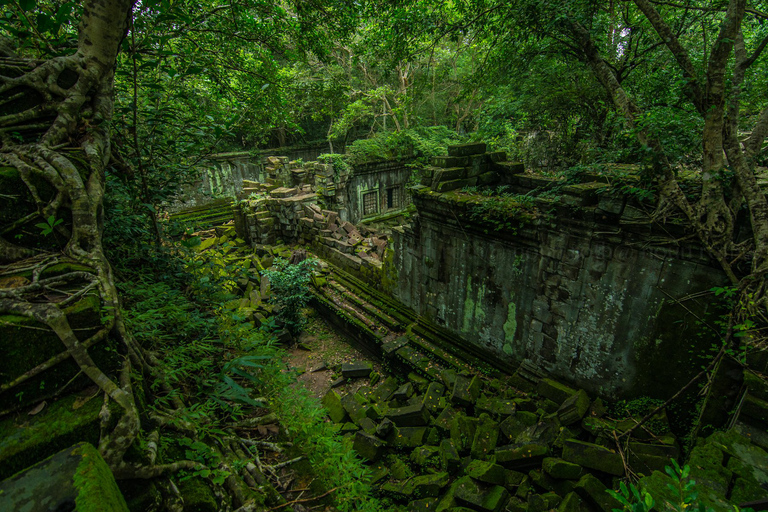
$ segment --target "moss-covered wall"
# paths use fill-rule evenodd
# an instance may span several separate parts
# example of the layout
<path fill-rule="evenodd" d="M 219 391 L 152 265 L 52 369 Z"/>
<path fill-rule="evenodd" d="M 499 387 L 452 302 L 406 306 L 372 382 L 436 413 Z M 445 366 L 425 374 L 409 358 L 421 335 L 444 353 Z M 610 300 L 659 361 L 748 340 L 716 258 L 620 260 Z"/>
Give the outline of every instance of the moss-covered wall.
<path fill-rule="evenodd" d="M 611 397 L 644 395 L 663 396 L 682 386 L 700 365 L 684 363 L 709 349 L 712 339 L 701 332 L 694 316 L 705 315 L 713 298 L 696 294 L 726 281 L 701 248 L 672 238 L 678 227 L 639 223 L 625 198 L 605 195 L 588 206 L 575 206 L 573 201 L 538 200 L 534 216 L 521 212 L 502 222 L 477 215 L 476 203 L 464 193 L 439 194 L 422 187 L 413 194 L 418 214 L 411 227 L 394 232 L 393 257 L 398 273 L 393 295 L 418 313 L 462 336 L 471 344 L 508 363 L 510 369 L 523 360 L 589 391 Z"/>
<path fill-rule="evenodd" d="M 346 203 L 348 207 L 348 221 L 356 224 L 367 218 L 405 209 L 410 203 L 410 197 L 405 187 L 412 173 L 412 169 L 406 165 L 410 162 L 403 160 L 391 160 L 355 166 L 346 187 Z M 363 207 L 363 196 L 367 194 L 373 194 L 376 200 L 376 211 L 366 214 Z M 392 199 L 392 203 L 388 203 L 388 199 Z"/>

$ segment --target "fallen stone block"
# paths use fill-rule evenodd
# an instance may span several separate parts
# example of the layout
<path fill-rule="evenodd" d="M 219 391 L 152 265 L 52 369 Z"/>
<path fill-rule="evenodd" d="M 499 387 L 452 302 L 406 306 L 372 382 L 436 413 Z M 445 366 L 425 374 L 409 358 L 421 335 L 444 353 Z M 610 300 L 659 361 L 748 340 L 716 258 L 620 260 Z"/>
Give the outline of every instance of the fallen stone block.
<path fill-rule="evenodd" d="M 545 492 L 554 492 L 559 495 L 563 496 L 575 490 L 576 481 L 570 480 L 561 480 L 553 478 L 544 472 L 539 470 L 531 470 L 528 474 L 530 482 L 534 485 L 535 488 L 543 490 Z"/>
<path fill-rule="evenodd" d="M 439 453 L 443 468 L 450 473 L 455 473 L 461 465 L 461 459 L 455 445 L 451 439 L 443 439 L 440 444 L 439 449 Z"/>
<path fill-rule="evenodd" d="M 587 474 L 579 480 L 576 486 L 575 491 L 587 504 L 603 512 L 611 512 L 615 509 L 622 509 L 620 502 L 607 493 L 607 489 L 605 485 L 592 474 Z"/>
<path fill-rule="evenodd" d="M 390 399 L 392 395 L 398 387 L 397 380 L 393 377 L 387 377 L 373 392 L 371 396 L 372 401 L 380 403 L 386 402 Z"/>
<path fill-rule="evenodd" d="M 472 443 L 471 448 L 471 456 L 476 459 L 485 459 L 492 454 L 496 446 L 499 432 L 498 423 L 491 419 L 489 415 L 483 413 L 480 416 Z"/>
<path fill-rule="evenodd" d="M 468 475 L 457 480 L 457 486 L 454 493 L 455 500 L 460 504 L 465 505 L 470 508 L 482 512 L 500 512 L 504 506 L 509 497 L 509 493 L 504 487 L 496 485 L 484 485 L 475 481 Z"/>
<path fill-rule="evenodd" d="M 437 382 L 431 382 L 428 387 L 422 399 L 425 408 L 432 414 L 437 414 L 441 411 L 440 398 L 445 394 L 445 386 Z"/>
<path fill-rule="evenodd" d="M 564 442 L 562 458 L 567 461 L 574 463 L 590 469 L 601 471 L 612 475 L 621 476 L 625 473 L 623 461 L 620 454 L 612 450 L 596 444 L 571 439 Z"/>
<path fill-rule="evenodd" d="M 336 391 L 332 389 L 327 392 L 322 401 L 323 406 L 328 410 L 330 419 L 335 423 L 342 423 L 346 420 L 348 416 L 342 404 L 341 399 Z"/>
<path fill-rule="evenodd" d="M 410 460 L 415 464 L 422 467 L 431 466 L 436 466 L 439 460 L 439 448 L 436 446 L 431 446 L 427 445 L 425 446 L 421 446 L 414 449 L 410 456 Z"/>
<path fill-rule="evenodd" d="M 469 464 L 465 469 L 465 474 L 478 481 L 489 484 L 504 486 L 506 485 L 506 476 L 507 470 L 499 465 L 489 461 L 473 460 Z"/>
<path fill-rule="evenodd" d="M 426 436 L 427 431 L 427 427 L 395 427 L 387 439 L 390 442 L 391 446 L 397 449 L 412 449 L 422 445 Z"/>
<path fill-rule="evenodd" d="M 127 512 L 128 508 L 123 496 L 118 488 L 111 470 L 96 449 L 90 443 L 78 443 L 0 482 L 0 510 L 11 511 L 51 511 L 76 510 L 99 510 L 113 512 Z"/>
<path fill-rule="evenodd" d="M 409 382 L 398 387 L 396 391 L 392 394 L 391 399 L 400 401 L 401 402 L 405 402 L 413 395 L 414 391 L 413 384 Z"/>
<path fill-rule="evenodd" d="M 496 461 L 500 464 L 509 469 L 524 469 L 539 466 L 543 460 L 549 453 L 549 449 L 546 445 L 536 444 L 520 444 L 516 445 L 512 445 L 497 447 L 495 451 Z"/>
<path fill-rule="evenodd" d="M 438 498 L 426 498 L 412 501 L 408 504 L 408 512 L 433 512 L 436 507 L 438 502 Z"/>
<path fill-rule="evenodd" d="M 558 418 L 563 426 L 567 426 L 581 421 L 586 414 L 590 405 L 590 401 L 588 396 L 584 390 L 579 390 L 578 392 L 565 400 L 557 411 Z"/>
<path fill-rule="evenodd" d="M 364 362 L 351 362 L 349 363 L 343 363 L 341 371 L 344 378 L 364 378 L 369 376 L 372 370 L 370 363 Z"/>
<path fill-rule="evenodd" d="M 553 510 L 563 499 L 554 492 L 549 492 L 544 494 L 535 494 L 529 495 L 527 503 L 528 505 L 528 512 L 543 512 L 549 510 Z"/>
<path fill-rule="evenodd" d="M 477 143 L 473 143 L 456 145 L 449 145 L 447 149 L 448 151 L 448 156 L 455 157 L 461 157 L 482 154 L 486 153 L 487 145 L 481 141 Z"/>
<path fill-rule="evenodd" d="M 450 436 L 460 454 L 465 454 L 470 451 L 479 420 L 478 418 L 468 417 L 462 413 L 458 413 L 452 420 L 450 430 Z"/>
<path fill-rule="evenodd" d="M 558 512 L 582 512 L 584 509 L 584 504 L 581 498 L 575 492 L 571 492 L 565 495 L 565 496 L 558 506 Z"/>
<path fill-rule="evenodd" d="M 562 459 L 549 457 L 544 459 L 542 463 L 542 469 L 551 476 L 558 479 L 571 479 L 575 480 L 580 478 L 584 470 L 580 465 L 569 462 Z"/>
<path fill-rule="evenodd" d="M 356 431 L 353 444 L 353 449 L 362 457 L 372 462 L 379 460 L 384 454 L 386 449 L 387 443 L 373 435 L 367 433 L 363 431 Z"/>
<path fill-rule="evenodd" d="M 463 407 L 468 407 L 475 404 L 480 394 L 481 388 L 481 380 L 476 376 L 471 377 L 471 378 L 459 375 L 456 378 L 451 397 L 451 402 Z"/>
<path fill-rule="evenodd" d="M 400 427 L 405 427 L 424 426 L 429 424 L 429 414 L 423 403 L 418 403 L 418 404 L 397 408 L 391 408 L 386 412 L 385 417 L 390 420 L 396 425 Z"/>
<path fill-rule="evenodd" d="M 578 392 L 577 391 L 565 385 L 551 379 L 542 379 L 537 386 L 537 391 L 540 396 L 551 400 L 559 404 L 561 404 Z"/>
<path fill-rule="evenodd" d="M 417 476 L 407 480 L 403 486 L 403 493 L 410 496 L 427 497 L 438 497 L 442 489 L 448 486 L 450 478 L 447 472 L 440 472 L 439 473 L 429 474 Z"/>

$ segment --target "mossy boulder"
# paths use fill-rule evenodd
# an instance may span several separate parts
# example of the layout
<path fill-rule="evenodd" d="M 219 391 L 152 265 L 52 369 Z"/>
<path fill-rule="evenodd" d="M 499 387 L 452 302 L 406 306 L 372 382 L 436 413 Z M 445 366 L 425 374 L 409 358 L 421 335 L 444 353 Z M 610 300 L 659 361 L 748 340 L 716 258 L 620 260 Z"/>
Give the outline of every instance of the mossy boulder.
<path fill-rule="evenodd" d="M 78 443 L 0 482 L 0 510 L 25 510 L 29 511 L 44 510 L 77 510 L 81 512 L 128 512 L 128 508 L 109 468 L 96 449 L 90 443 Z"/>
<path fill-rule="evenodd" d="M 102 394 L 94 389 L 90 399 L 86 396 L 71 395 L 47 406 L 38 414 L 32 417 L 22 414 L 7 417 L 0 422 L 0 478 L 6 478 L 35 462 L 42 460 L 63 449 L 81 441 L 98 444 L 100 433 L 100 422 L 99 415 L 102 405 Z M 111 401 L 112 417 L 119 418 L 120 408 Z"/>

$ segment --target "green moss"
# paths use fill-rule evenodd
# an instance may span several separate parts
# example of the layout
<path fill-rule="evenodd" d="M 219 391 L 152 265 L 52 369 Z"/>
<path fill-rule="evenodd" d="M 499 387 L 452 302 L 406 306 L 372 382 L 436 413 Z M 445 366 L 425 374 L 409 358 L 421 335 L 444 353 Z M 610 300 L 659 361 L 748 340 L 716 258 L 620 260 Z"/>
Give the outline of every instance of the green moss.
<path fill-rule="evenodd" d="M 219 507 L 211 489 L 201 477 L 193 477 L 179 482 L 178 487 L 181 494 L 184 500 L 184 510 L 192 512 L 217 512 Z M 263 502 L 263 496 L 261 501 Z"/>
<path fill-rule="evenodd" d="M 83 441 L 98 444 L 100 432 L 99 412 L 102 404 L 101 393 L 78 408 L 73 408 L 78 397 L 73 395 L 51 404 L 37 415 L 31 418 L 27 416 L 9 417 L 0 422 L 0 481 L 30 465 L 47 457 L 77 442 Z M 120 409 L 112 402 L 113 418 L 119 417 Z"/>
<path fill-rule="evenodd" d="M 77 512 L 98 512 L 127 511 L 127 505 L 117 486 L 113 475 L 106 463 L 98 452 L 91 444 L 83 443 L 74 451 L 83 457 L 74 475 L 74 485 L 77 492 L 76 505 Z"/>

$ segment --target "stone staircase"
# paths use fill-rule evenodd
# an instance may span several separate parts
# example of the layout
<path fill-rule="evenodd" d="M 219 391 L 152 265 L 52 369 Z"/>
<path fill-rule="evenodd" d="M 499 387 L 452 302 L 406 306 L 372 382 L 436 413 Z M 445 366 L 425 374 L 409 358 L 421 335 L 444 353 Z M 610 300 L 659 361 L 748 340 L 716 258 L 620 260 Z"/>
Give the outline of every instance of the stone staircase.
<path fill-rule="evenodd" d="M 313 280 L 315 305 L 326 317 L 353 339 L 367 352 L 406 373 L 413 373 L 429 380 L 440 380 L 442 372 L 450 370 L 460 373 L 473 373 L 480 371 L 489 374 L 499 373 L 477 355 L 458 349 L 454 335 L 417 317 L 415 313 L 383 293 L 373 289 L 357 278 L 323 261 L 322 268 Z"/>
<path fill-rule="evenodd" d="M 193 224 L 197 228 L 204 229 L 225 224 L 234 220 L 234 212 L 233 214 L 234 203 L 232 199 L 231 198 L 221 199 L 205 205 L 179 211 L 171 214 L 170 218 L 176 221 Z"/>

